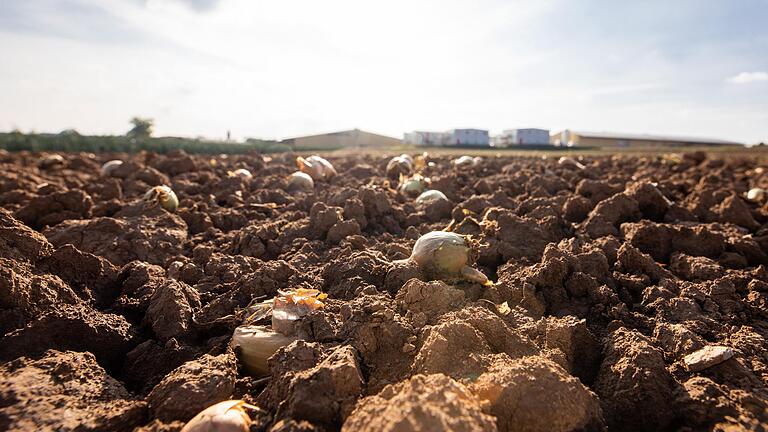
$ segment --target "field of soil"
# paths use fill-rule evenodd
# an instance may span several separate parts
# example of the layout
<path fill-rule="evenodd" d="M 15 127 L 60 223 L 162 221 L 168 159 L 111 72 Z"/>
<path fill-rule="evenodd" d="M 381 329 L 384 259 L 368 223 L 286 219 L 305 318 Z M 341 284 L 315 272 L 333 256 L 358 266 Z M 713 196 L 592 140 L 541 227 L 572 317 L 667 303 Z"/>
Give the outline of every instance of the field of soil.
<path fill-rule="evenodd" d="M 242 399 L 262 410 L 248 409 L 252 431 L 632 431 L 767 430 L 768 416 L 768 207 L 763 200 L 746 200 L 745 193 L 753 187 L 768 188 L 768 164 L 759 157 L 703 154 L 588 156 L 575 163 L 558 163 L 558 157 L 485 157 L 474 166 L 455 168 L 449 156 L 433 156 L 423 174 L 451 201 L 420 205 L 397 191 L 397 180 L 386 176 L 387 156 L 328 156 L 339 175 L 316 183 L 313 191 L 290 191 L 286 177 L 296 170 L 295 155 L 200 156 L 181 153 L 125 155 L 0 153 L 0 430 L 178 431 L 203 408 L 227 399 Z M 297 287 L 318 289 L 328 294 L 324 307 L 301 319 L 298 339 L 269 358 L 269 376 L 249 376 L 230 342 L 249 305 Z M 466 281 L 431 281 L 408 257 L 421 234 L 444 229 L 471 237 L 475 267 L 494 281 L 492 287 Z M 180 198 L 175 213 L 141 199 L 150 186 L 169 185 Z M 108 177 L 100 173 L 101 164 L 116 158 L 125 162 Z M 251 171 L 252 179 L 230 174 L 238 167 Z"/>

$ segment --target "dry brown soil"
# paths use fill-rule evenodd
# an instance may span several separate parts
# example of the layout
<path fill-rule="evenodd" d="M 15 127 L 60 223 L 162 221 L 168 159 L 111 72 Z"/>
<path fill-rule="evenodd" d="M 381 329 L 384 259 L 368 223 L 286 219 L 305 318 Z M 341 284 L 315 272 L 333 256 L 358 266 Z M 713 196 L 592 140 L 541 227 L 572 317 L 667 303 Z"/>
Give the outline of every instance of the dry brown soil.
<path fill-rule="evenodd" d="M 46 154 L 0 153 L 0 430 L 112 430 L 175 431 L 206 406 L 234 397 L 262 407 L 266 413 L 253 413 L 252 430 L 292 431 L 377 430 L 389 431 L 766 430 L 768 421 L 768 206 L 742 197 L 750 187 L 768 187 L 768 172 L 760 158 L 702 154 L 585 157 L 583 170 L 557 163 L 557 157 L 487 157 L 474 168 L 454 169 L 443 155 L 425 173 L 452 203 L 418 208 L 412 199 L 399 195 L 385 174 L 387 156 L 329 156 L 339 175 L 327 182 L 318 182 L 313 193 L 288 191 L 285 177 L 295 170 L 294 155 L 192 156 L 183 153 L 122 155 L 63 154 L 64 160 L 40 164 Z M 300 339 L 271 357 L 269 378 L 247 377 L 229 343 L 241 310 L 255 299 L 272 298 L 280 288 L 319 288 L 329 295 L 325 308 L 306 317 L 299 326 Z M 448 228 L 477 240 L 477 265 L 496 285 L 430 281 L 414 265 L 395 262 L 406 258 L 419 235 Z M 170 185 L 181 200 L 176 214 L 140 200 L 149 186 Z M 686 355 L 714 345 L 731 348 L 732 358 L 690 368 L 683 361 Z M 115 157 L 126 161 L 111 178 L 100 175 L 100 164 Z M 226 173 L 244 167 L 255 175 L 248 181 Z"/>

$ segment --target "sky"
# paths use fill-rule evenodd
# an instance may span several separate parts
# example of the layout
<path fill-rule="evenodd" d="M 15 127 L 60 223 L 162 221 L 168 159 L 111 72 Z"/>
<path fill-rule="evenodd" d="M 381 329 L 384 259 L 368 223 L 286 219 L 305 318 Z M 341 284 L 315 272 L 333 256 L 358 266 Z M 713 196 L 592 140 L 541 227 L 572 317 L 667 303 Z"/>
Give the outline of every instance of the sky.
<path fill-rule="evenodd" d="M 158 135 L 223 138 L 229 130 L 234 138 L 282 138 L 354 128 L 400 137 L 405 131 L 480 128 L 494 132 L 517 127 L 662 134 L 729 139 L 750 144 L 768 139 L 768 0 L 651 0 L 632 2 L 599 0 L 387 0 L 1 0 L 0 15 L 0 130 L 55 132 L 72 128 L 84 134 L 124 134 L 133 115 L 154 118 Z"/>

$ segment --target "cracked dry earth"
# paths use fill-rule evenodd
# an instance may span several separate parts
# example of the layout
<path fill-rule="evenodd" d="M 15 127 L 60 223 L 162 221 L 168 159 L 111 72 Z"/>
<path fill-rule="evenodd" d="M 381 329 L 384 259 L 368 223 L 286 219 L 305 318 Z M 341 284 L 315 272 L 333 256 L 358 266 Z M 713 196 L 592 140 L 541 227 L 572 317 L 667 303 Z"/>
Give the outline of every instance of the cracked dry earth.
<path fill-rule="evenodd" d="M 265 410 L 252 416 L 251 430 L 276 431 L 633 431 L 766 430 L 768 421 L 768 206 L 742 197 L 752 187 L 768 187 L 768 171 L 760 156 L 722 158 L 703 154 L 585 157 L 585 169 L 559 163 L 556 157 L 487 157 L 474 167 L 455 169 L 447 158 L 435 157 L 425 173 L 452 203 L 420 206 L 396 192 L 394 181 L 385 176 L 386 157 L 329 157 L 339 174 L 310 193 L 286 191 L 286 176 L 295 170 L 293 155 L 193 156 L 179 152 L 167 154 L 106 155 L 68 154 L 51 164 L 38 164 L 45 154 L 0 152 L 0 430 L 53 430 L 176 431 L 206 406 L 228 399 L 242 399 Z M 325 305 L 299 322 L 299 340 L 279 350 L 269 361 L 269 377 L 248 377 L 229 345 L 238 312 L 255 299 L 271 298 L 279 289 L 318 288 L 329 295 Z M 419 235 L 447 228 L 478 240 L 477 267 L 496 283 L 492 286 L 427 280 L 417 267 L 403 262 Z M 175 214 L 140 201 L 146 189 L 155 185 L 170 185 L 181 201 Z M 126 161 L 110 178 L 100 175 L 100 164 L 115 157 Z M 227 175 L 237 167 L 252 171 L 251 180 Z"/>

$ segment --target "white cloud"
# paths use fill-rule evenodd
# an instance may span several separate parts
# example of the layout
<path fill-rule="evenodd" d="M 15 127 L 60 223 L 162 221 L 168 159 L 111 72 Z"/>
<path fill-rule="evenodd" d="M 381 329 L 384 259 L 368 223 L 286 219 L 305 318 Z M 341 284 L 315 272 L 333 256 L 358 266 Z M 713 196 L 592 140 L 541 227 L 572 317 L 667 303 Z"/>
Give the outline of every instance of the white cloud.
<path fill-rule="evenodd" d="M 623 85 L 595 87 L 587 93 L 592 96 L 599 95 L 610 95 L 645 92 L 646 91 L 662 89 L 666 86 L 661 83 L 639 83 L 635 84 L 629 84 Z"/>
<path fill-rule="evenodd" d="M 768 81 L 768 72 L 758 71 L 760 72 L 742 72 L 732 77 L 727 78 L 727 82 L 735 84 L 747 84 L 755 82 L 759 82 Z"/>

